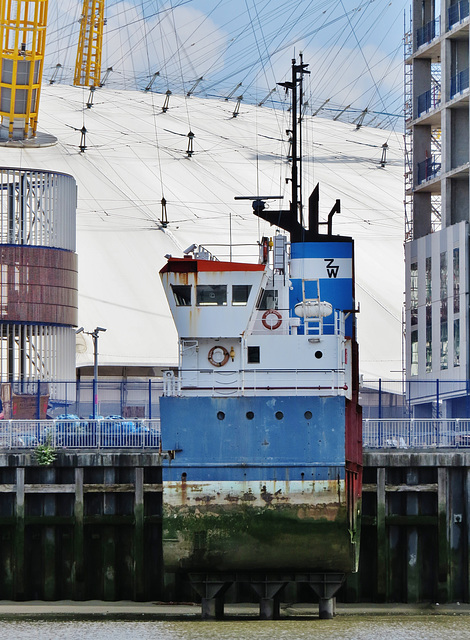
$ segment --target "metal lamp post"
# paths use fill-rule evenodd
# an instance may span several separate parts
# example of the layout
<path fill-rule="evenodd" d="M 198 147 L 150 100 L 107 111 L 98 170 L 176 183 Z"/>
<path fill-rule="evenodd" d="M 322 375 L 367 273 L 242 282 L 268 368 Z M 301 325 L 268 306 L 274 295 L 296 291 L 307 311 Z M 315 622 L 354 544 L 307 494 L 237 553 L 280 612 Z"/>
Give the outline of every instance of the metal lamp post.
<path fill-rule="evenodd" d="M 84 327 L 80 327 L 75 334 L 84 333 L 91 336 L 93 340 L 94 358 L 93 390 L 93 419 L 96 419 L 97 412 L 98 398 L 97 388 L 98 378 L 98 346 L 99 332 L 104 332 L 108 329 L 101 327 L 97 327 L 91 332 L 84 331 Z"/>

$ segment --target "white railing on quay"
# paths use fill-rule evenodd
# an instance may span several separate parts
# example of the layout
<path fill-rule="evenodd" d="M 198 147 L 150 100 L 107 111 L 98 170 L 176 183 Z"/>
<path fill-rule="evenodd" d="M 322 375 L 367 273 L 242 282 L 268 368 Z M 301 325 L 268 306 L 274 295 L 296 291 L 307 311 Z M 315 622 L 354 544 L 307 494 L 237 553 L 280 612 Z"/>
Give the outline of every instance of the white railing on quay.
<path fill-rule="evenodd" d="M 47 444 L 56 449 L 64 448 L 77 449 L 139 449 L 154 450 L 160 448 L 161 438 L 160 419 L 137 419 L 133 420 L 104 418 L 99 420 L 77 418 L 73 419 L 38 420 L 0 420 L 0 449 L 31 449 L 43 444 Z"/>
<path fill-rule="evenodd" d="M 470 419 L 450 418 L 422 419 L 416 418 L 408 419 L 363 419 L 363 448 L 368 449 L 417 449 L 438 447 L 447 448 L 470 448 Z"/>

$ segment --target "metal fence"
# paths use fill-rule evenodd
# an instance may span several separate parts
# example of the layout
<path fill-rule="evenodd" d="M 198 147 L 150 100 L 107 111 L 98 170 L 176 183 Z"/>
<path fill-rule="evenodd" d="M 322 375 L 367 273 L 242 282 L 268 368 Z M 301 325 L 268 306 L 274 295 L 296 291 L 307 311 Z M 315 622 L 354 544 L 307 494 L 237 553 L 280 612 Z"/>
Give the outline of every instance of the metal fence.
<path fill-rule="evenodd" d="M 440 17 L 439 17 L 431 21 L 430 21 L 421 28 L 417 29 L 416 34 L 416 44 L 417 48 L 432 41 L 436 37 L 440 35 Z"/>
<path fill-rule="evenodd" d="M 440 105 L 441 87 L 437 85 L 417 97 L 417 115 L 418 117 L 427 112 L 438 107 Z"/>
<path fill-rule="evenodd" d="M 452 98 L 458 94 L 469 88 L 469 68 L 467 68 L 452 77 L 451 76 L 450 97 Z"/>
<path fill-rule="evenodd" d="M 160 419 L 126 420 L 114 418 L 94 420 L 87 420 L 76 418 L 49 420 L 8 420 L 0 421 L 0 449 L 31 449 L 41 445 L 47 444 L 56 449 L 64 448 L 79 449 L 150 449 L 155 450 L 160 448 L 161 438 Z"/>
<path fill-rule="evenodd" d="M 417 163 L 417 183 L 420 184 L 435 177 L 439 175 L 441 170 L 441 164 L 435 156 L 431 156 L 423 161 Z"/>
<path fill-rule="evenodd" d="M 441 447 L 448 448 L 470 448 L 470 420 L 464 419 L 442 419 L 408 419 L 398 420 L 394 419 L 382 420 L 367 419 L 363 421 L 363 448 L 368 449 L 416 449 Z"/>
<path fill-rule="evenodd" d="M 461 1 L 451 5 L 448 9 L 448 28 L 451 29 L 454 25 L 459 23 L 469 16 L 469 0 L 459 0 Z"/>

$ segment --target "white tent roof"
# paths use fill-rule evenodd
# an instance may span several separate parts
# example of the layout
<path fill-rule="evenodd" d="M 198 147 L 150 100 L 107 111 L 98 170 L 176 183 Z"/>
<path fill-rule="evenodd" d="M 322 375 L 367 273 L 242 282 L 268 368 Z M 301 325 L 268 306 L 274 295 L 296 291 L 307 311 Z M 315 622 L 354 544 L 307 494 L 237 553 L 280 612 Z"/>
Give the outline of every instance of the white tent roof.
<path fill-rule="evenodd" d="M 242 105 L 238 117 L 232 118 L 234 104 L 225 101 L 171 96 L 168 113 L 161 113 L 164 95 L 130 91 L 96 90 L 92 109 L 85 108 L 89 89 L 58 85 L 43 86 L 38 130 L 57 136 L 58 145 L 34 149 L 2 148 L 4 166 L 57 170 L 72 174 L 78 183 L 77 248 L 79 259 L 79 324 L 91 331 L 96 325 L 108 328 L 99 338 L 100 365 L 174 365 L 177 360 L 177 337 L 158 274 L 167 254 L 179 255 L 192 243 L 202 244 L 221 259 L 229 259 L 230 228 L 234 259 L 257 261 L 258 254 L 256 244 L 261 235 L 273 235 L 276 229 L 254 217 L 248 201 L 234 201 L 234 195 L 284 195 L 283 208 L 288 206 L 290 186 L 284 180 L 289 174 L 285 129 L 289 128 L 288 114 L 270 108 Z M 342 212 L 334 217 L 333 231 L 356 238 L 356 296 L 362 308 L 357 323 L 362 372 L 365 378 L 396 378 L 401 367 L 401 309 L 403 294 L 403 155 L 401 134 L 311 117 L 307 118 L 304 136 L 304 202 L 315 184 L 320 181 L 320 209 L 324 218 L 337 198 L 341 198 Z M 77 365 L 92 363 L 92 349 L 90 344 L 77 354 Z M 162 196 L 167 200 L 168 227 L 161 227 Z M 193 157 L 187 157 L 188 131 L 195 133 Z M 80 129 L 86 126 L 86 152 L 79 153 Z M 388 142 L 386 167 L 380 167 L 383 143 Z"/>

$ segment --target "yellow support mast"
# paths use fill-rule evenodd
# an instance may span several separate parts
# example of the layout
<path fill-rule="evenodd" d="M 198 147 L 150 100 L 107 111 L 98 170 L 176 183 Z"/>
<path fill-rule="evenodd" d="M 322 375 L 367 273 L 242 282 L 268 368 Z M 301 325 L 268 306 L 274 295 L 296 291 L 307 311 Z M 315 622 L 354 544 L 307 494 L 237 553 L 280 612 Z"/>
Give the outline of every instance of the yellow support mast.
<path fill-rule="evenodd" d="M 79 86 L 99 86 L 100 82 L 102 47 L 104 20 L 104 0 L 83 0 L 83 10 L 80 25 L 80 33 L 76 61 L 74 79 L 74 85 Z"/>
<path fill-rule="evenodd" d="M 0 0 L 0 112 L 1 118 L 0 139 L 21 140 L 35 137 L 36 133 L 44 57 L 47 18 L 48 0 Z"/>

